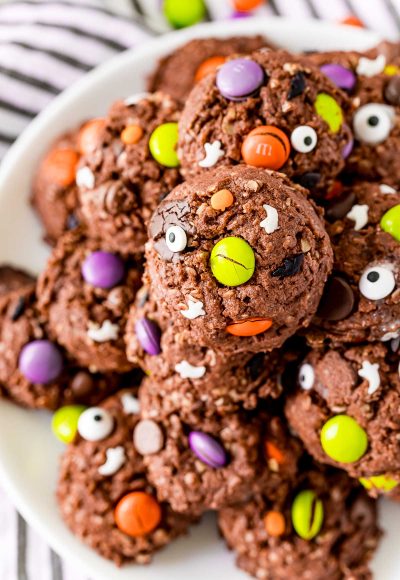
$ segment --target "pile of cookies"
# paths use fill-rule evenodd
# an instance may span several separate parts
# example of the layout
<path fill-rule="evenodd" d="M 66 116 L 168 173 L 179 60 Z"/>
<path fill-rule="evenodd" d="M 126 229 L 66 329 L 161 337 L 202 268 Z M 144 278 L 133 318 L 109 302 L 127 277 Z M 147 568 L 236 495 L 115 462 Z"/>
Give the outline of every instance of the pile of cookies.
<path fill-rule="evenodd" d="M 372 576 L 368 565 L 380 538 L 375 499 L 382 495 L 400 499 L 400 163 L 400 46 L 385 43 L 365 53 L 339 52 L 296 55 L 268 46 L 264 37 L 194 40 L 161 61 L 149 80 L 149 93 L 113 103 L 106 117 L 89 120 L 59 138 L 38 167 L 31 197 L 53 249 L 46 267 L 36 282 L 24 273 L 5 267 L 0 271 L 1 350 L 0 381 L 3 395 L 26 407 L 53 409 L 53 431 L 67 446 L 61 460 L 57 496 L 62 516 L 73 533 L 115 564 L 148 563 L 154 552 L 188 530 L 208 510 L 217 510 L 220 531 L 228 546 L 237 553 L 237 565 L 258 579 L 365 579 Z"/>

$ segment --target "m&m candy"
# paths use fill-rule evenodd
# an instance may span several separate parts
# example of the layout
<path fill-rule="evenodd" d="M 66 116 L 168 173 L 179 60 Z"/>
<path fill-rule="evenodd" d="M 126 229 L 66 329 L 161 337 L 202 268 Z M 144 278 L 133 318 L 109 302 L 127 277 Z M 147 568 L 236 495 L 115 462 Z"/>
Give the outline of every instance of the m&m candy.
<path fill-rule="evenodd" d="M 368 447 L 368 438 L 364 429 L 352 417 L 345 415 L 336 415 L 327 421 L 322 428 L 320 437 L 323 450 L 330 458 L 338 462 L 345 463 L 352 463 L 358 461 L 365 453 Z"/>
<path fill-rule="evenodd" d="M 210 262 L 212 272 L 216 279 L 222 284 L 226 286 L 238 286 L 247 282 L 253 276 L 255 268 L 255 255 L 253 250 L 249 244 L 241 238 L 232 236 L 224 238 L 214 245 L 211 253 Z"/>
<path fill-rule="evenodd" d="M 246 164 L 267 169 L 278 170 L 285 164 L 289 156 L 291 147 L 289 139 L 283 131 L 273 126 L 260 126 L 250 132 L 245 138 L 243 142 L 241 151 L 242 157 Z"/>
<path fill-rule="evenodd" d="M 311 540 L 318 534 L 322 526 L 324 518 L 324 513 L 323 504 L 314 491 L 310 490 L 302 490 L 295 498 L 292 505 L 291 513 L 293 526 L 297 534 L 302 538 L 306 540 Z"/>
<path fill-rule="evenodd" d="M 128 494 L 121 498 L 115 509 L 114 516 L 117 527 L 124 533 L 132 537 L 139 537 L 151 533 L 160 523 L 162 514 L 160 505 L 154 497 L 148 493 L 140 491 L 136 491 Z"/>
<path fill-rule="evenodd" d="M 155 160 L 162 165 L 168 167 L 176 167 L 179 165 L 179 161 L 176 150 L 178 139 L 178 124 L 173 122 L 169 123 L 165 123 L 156 128 L 151 135 L 149 142 L 149 148 L 152 155 Z"/>

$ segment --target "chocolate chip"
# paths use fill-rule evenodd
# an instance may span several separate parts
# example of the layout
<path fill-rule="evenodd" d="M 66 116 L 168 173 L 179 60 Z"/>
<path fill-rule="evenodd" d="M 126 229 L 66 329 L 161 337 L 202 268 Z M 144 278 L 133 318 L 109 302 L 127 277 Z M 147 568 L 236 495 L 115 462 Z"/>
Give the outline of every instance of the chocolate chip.
<path fill-rule="evenodd" d="M 317 316 L 325 320 L 332 321 L 339 321 L 345 319 L 352 312 L 354 305 L 354 294 L 349 284 L 341 276 L 333 275 L 328 281 L 317 312 Z"/>
<path fill-rule="evenodd" d="M 25 297 L 21 296 L 18 300 L 15 308 L 11 316 L 11 320 L 14 322 L 18 320 L 23 313 L 25 309 L 26 304 L 25 299 Z"/>
<path fill-rule="evenodd" d="M 71 389 L 73 393 L 76 397 L 81 398 L 86 396 L 92 393 L 95 385 L 93 378 L 88 372 L 84 371 L 79 371 L 72 380 L 71 385 Z"/>
<path fill-rule="evenodd" d="M 309 172 L 297 177 L 297 183 L 306 188 L 306 189 L 313 190 L 318 184 L 321 179 L 321 174 L 320 174 L 316 172 Z"/>
<path fill-rule="evenodd" d="M 332 201 L 330 205 L 326 208 L 326 215 L 329 220 L 333 221 L 344 218 L 354 205 L 356 201 L 356 195 L 352 192 L 346 192 L 346 193 Z"/>
<path fill-rule="evenodd" d="M 246 369 L 252 381 L 256 380 L 261 374 L 265 366 L 265 357 L 264 353 L 257 353 L 250 359 L 246 365 Z"/>
<path fill-rule="evenodd" d="M 290 88 L 287 96 L 287 100 L 290 100 L 302 94 L 306 86 L 306 81 L 303 73 L 298 71 L 291 80 Z"/>
<path fill-rule="evenodd" d="M 272 272 L 272 277 L 278 277 L 282 278 L 294 275 L 299 272 L 303 262 L 305 254 L 301 253 L 289 258 L 285 258 L 282 265 Z"/>
<path fill-rule="evenodd" d="M 79 225 L 79 221 L 75 214 L 72 213 L 68 215 L 66 225 L 68 230 L 72 230 L 77 228 Z"/>
<path fill-rule="evenodd" d="M 396 106 L 400 106 L 400 75 L 395 75 L 397 76 L 392 77 L 390 81 L 387 83 L 384 94 L 386 101 L 392 105 Z"/>

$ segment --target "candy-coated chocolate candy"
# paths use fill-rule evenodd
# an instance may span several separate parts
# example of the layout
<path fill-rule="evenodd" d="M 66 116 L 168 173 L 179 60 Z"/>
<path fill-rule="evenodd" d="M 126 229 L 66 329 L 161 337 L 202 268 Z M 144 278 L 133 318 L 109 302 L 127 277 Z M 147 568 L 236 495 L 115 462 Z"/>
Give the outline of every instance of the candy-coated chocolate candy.
<path fill-rule="evenodd" d="M 319 116 L 325 120 L 329 127 L 331 132 L 336 133 L 339 131 L 343 123 L 343 113 L 341 107 L 333 97 L 325 93 L 319 93 L 316 98 L 314 105 L 316 111 Z"/>
<path fill-rule="evenodd" d="M 95 387 L 95 382 L 93 378 L 89 372 L 81 370 L 77 373 L 71 382 L 70 386 L 71 390 L 76 398 L 84 397 L 92 393 Z"/>
<path fill-rule="evenodd" d="M 389 64 L 384 67 L 384 74 L 388 76 L 394 76 L 399 74 L 400 73 L 400 69 L 397 65 L 391 64 Z"/>
<path fill-rule="evenodd" d="M 260 317 L 254 317 L 232 323 L 226 327 L 226 332 L 234 336 L 243 337 L 255 336 L 264 332 L 269 329 L 272 325 L 272 320 Z"/>
<path fill-rule="evenodd" d="M 276 170 L 280 169 L 286 162 L 290 153 L 290 143 L 288 138 L 282 130 L 272 126 L 260 126 L 250 132 L 245 138 L 243 142 L 241 151 L 242 157 L 246 164 L 259 167 Z"/>
<path fill-rule="evenodd" d="M 348 140 L 345 146 L 343 147 L 342 152 L 342 157 L 343 159 L 347 159 L 351 153 L 354 147 L 354 139 L 353 135 L 347 125 L 343 126 L 348 132 Z"/>
<path fill-rule="evenodd" d="M 349 69 L 341 65 L 332 63 L 330 64 L 326 64 L 320 67 L 321 72 L 326 75 L 329 79 L 341 89 L 350 90 L 354 88 L 357 81 L 356 75 Z"/>
<path fill-rule="evenodd" d="M 90 154 L 97 146 L 99 142 L 101 134 L 105 126 L 105 120 L 101 118 L 96 118 L 98 119 L 93 119 L 84 124 L 80 131 L 78 135 L 78 148 L 81 154 L 84 155 Z"/>
<path fill-rule="evenodd" d="M 241 238 L 231 236 L 223 239 L 216 243 L 212 250 L 210 260 L 210 264 L 212 272 L 216 279 L 222 284 L 226 286 L 237 286 L 246 283 L 253 276 L 255 268 L 255 255 L 253 250 L 249 244 Z"/>
<path fill-rule="evenodd" d="M 157 453 L 162 449 L 164 442 L 164 437 L 160 427 L 156 422 L 150 419 L 143 419 L 136 425 L 133 436 L 134 445 L 137 451 L 142 455 L 147 455 Z"/>
<path fill-rule="evenodd" d="M 365 27 L 363 22 L 357 17 L 353 15 L 351 15 L 347 17 L 340 21 L 341 24 L 358 27 L 363 28 Z"/>
<path fill-rule="evenodd" d="M 324 511 L 323 504 L 314 491 L 310 490 L 304 490 L 298 493 L 293 502 L 291 512 L 293 526 L 297 534 L 302 538 L 306 540 L 312 540 L 319 532 L 323 524 L 324 516 Z"/>
<path fill-rule="evenodd" d="M 400 203 L 390 209 L 385 213 L 381 219 L 380 223 L 382 230 L 392 235 L 396 240 L 400 242 Z"/>
<path fill-rule="evenodd" d="M 63 367 L 63 358 L 61 352 L 55 344 L 47 340 L 35 340 L 25 345 L 22 349 L 19 358 L 19 370 L 26 378 L 33 383 L 47 384 L 56 379 L 62 371 Z"/>
<path fill-rule="evenodd" d="M 110 289 L 117 285 L 124 278 L 124 264 L 121 258 L 115 254 L 102 251 L 97 251 L 92 253 L 86 258 L 82 264 L 82 275 L 85 281 L 95 287 L 105 289 Z"/>
<path fill-rule="evenodd" d="M 179 166 L 179 161 L 176 150 L 178 139 L 178 124 L 174 122 L 165 123 L 157 127 L 152 134 L 149 141 L 149 148 L 152 155 L 155 160 L 162 165 L 168 167 L 175 167 Z"/>
<path fill-rule="evenodd" d="M 66 187 L 73 184 L 75 181 L 77 165 L 79 160 L 79 156 L 77 152 L 71 149 L 55 149 L 48 154 L 44 162 L 43 169 L 50 183 L 51 181 L 61 186 Z"/>
<path fill-rule="evenodd" d="M 264 519 L 265 530 L 269 536 L 274 537 L 278 537 L 282 536 L 285 532 L 286 526 L 285 519 L 282 513 L 277 511 L 270 511 L 265 514 Z"/>
<path fill-rule="evenodd" d="M 55 412 L 52 418 L 52 430 L 55 436 L 63 443 L 68 444 L 73 441 L 78 431 L 78 424 L 79 418 L 86 408 L 86 407 L 79 405 L 71 405 L 62 407 Z"/>
<path fill-rule="evenodd" d="M 192 431 L 189 435 L 189 445 L 191 449 L 200 460 L 207 465 L 213 468 L 219 468 L 224 467 L 227 463 L 227 456 L 225 451 L 221 444 L 209 435 L 200 431 Z"/>
<path fill-rule="evenodd" d="M 206 15 L 206 7 L 203 0 L 164 0 L 163 5 L 163 12 L 170 25 L 178 29 L 194 25 L 202 21 Z"/>
<path fill-rule="evenodd" d="M 150 355 L 156 355 L 160 354 L 161 350 L 161 343 L 160 345 L 161 333 L 160 329 L 155 322 L 147 318 L 143 317 L 136 321 L 135 325 L 135 329 L 136 335 L 143 349 Z"/>
<path fill-rule="evenodd" d="M 262 4 L 263 0 L 233 0 L 233 5 L 236 10 L 244 12 L 252 10 L 256 8 Z"/>
<path fill-rule="evenodd" d="M 323 450 L 331 459 L 341 463 L 352 463 L 357 461 L 366 453 L 368 446 L 368 438 L 364 429 L 359 425 L 355 419 L 346 415 L 336 415 L 327 421 L 322 428 L 320 437 Z"/>
<path fill-rule="evenodd" d="M 228 61 L 219 68 L 216 79 L 216 83 L 219 90 L 224 97 L 230 100 L 238 101 L 242 100 L 251 95 L 263 84 L 264 78 L 264 70 L 260 65 L 251 59 L 243 58 L 239 58 Z"/>
<path fill-rule="evenodd" d="M 362 274 L 359 283 L 359 288 L 362 296 L 370 300 L 377 300 L 384 299 L 392 293 L 396 286 L 396 280 L 392 268 L 388 265 L 375 265 L 366 268 Z"/>
<path fill-rule="evenodd" d="M 159 525 L 162 515 L 160 505 L 153 496 L 145 492 L 140 491 L 136 491 L 128 494 L 121 498 L 115 509 L 114 516 L 117 527 L 124 533 L 132 537 L 139 537 L 150 533 Z"/>
<path fill-rule="evenodd" d="M 275 460 L 278 464 L 278 465 L 282 465 L 285 461 L 285 457 L 283 453 L 275 444 L 270 441 L 266 440 L 264 444 L 265 448 L 265 453 L 267 458 Z"/>
<path fill-rule="evenodd" d="M 143 135 L 143 129 L 138 125 L 129 125 L 122 131 L 121 135 L 121 139 L 124 144 L 129 145 L 138 143 Z"/>
<path fill-rule="evenodd" d="M 214 72 L 222 65 L 226 62 L 226 57 L 220 56 L 215 56 L 207 59 L 201 63 L 196 72 L 195 77 L 195 82 L 198 82 L 210 73 Z"/>
<path fill-rule="evenodd" d="M 368 490 L 376 489 L 381 492 L 389 492 L 399 485 L 400 482 L 386 475 L 376 475 L 378 476 L 365 477 L 359 478 L 360 483 Z"/>
<path fill-rule="evenodd" d="M 222 189 L 213 194 L 210 201 L 211 205 L 213 209 L 223 211 L 229 207 L 234 203 L 234 198 L 231 192 L 226 189 Z"/>
<path fill-rule="evenodd" d="M 90 407 L 81 414 L 78 421 L 78 432 L 82 438 L 88 441 L 100 441 L 108 437 L 114 429 L 114 420 L 111 414 L 106 410 L 100 407 Z"/>
<path fill-rule="evenodd" d="M 345 279 L 337 275 L 333 275 L 326 284 L 322 298 L 318 308 L 317 315 L 324 320 L 335 321 L 343 320 L 350 315 L 353 310 L 355 301 L 354 294 L 352 289 Z"/>

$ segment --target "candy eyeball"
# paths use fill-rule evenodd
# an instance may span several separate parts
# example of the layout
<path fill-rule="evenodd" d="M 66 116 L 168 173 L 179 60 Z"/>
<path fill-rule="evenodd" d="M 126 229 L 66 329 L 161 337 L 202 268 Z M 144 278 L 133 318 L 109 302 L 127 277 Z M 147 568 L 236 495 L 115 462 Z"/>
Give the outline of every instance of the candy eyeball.
<path fill-rule="evenodd" d="M 298 377 L 298 381 L 301 388 L 305 390 L 309 390 L 313 387 L 315 380 L 315 373 L 313 367 L 308 363 L 303 363 L 299 370 Z"/>
<path fill-rule="evenodd" d="M 379 144 L 387 139 L 392 129 L 394 112 L 393 108 L 387 105 L 375 103 L 370 103 L 359 108 L 354 116 L 353 122 L 354 132 L 357 139 L 362 142 L 372 145 Z"/>
<path fill-rule="evenodd" d="M 389 266 L 369 266 L 363 273 L 359 282 L 359 288 L 362 295 L 369 300 L 377 300 L 384 299 L 392 293 L 396 285 L 395 277 L 393 272 Z"/>
<path fill-rule="evenodd" d="M 170 226 L 167 230 L 165 236 L 166 244 L 169 250 L 174 253 L 181 252 L 186 248 L 187 244 L 187 236 L 185 231 L 182 227 L 178 226 Z"/>
<path fill-rule="evenodd" d="M 82 413 L 79 418 L 78 425 L 78 432 L 82 438 L 88 441 L 101 441 L 110 435 L 114 426 L 114 420 L 110 413 L 104 409 L 99 407 L 91 407 Z"/>
<path fill-rule="evenodd" d="M 295 128 L 291 134 L 291 144 L 295 150 L 301 153 L 308 153 L 312 151 L 316 146 L 318 141 L 317 133 L 312 127 L 305 125 Z"/>

